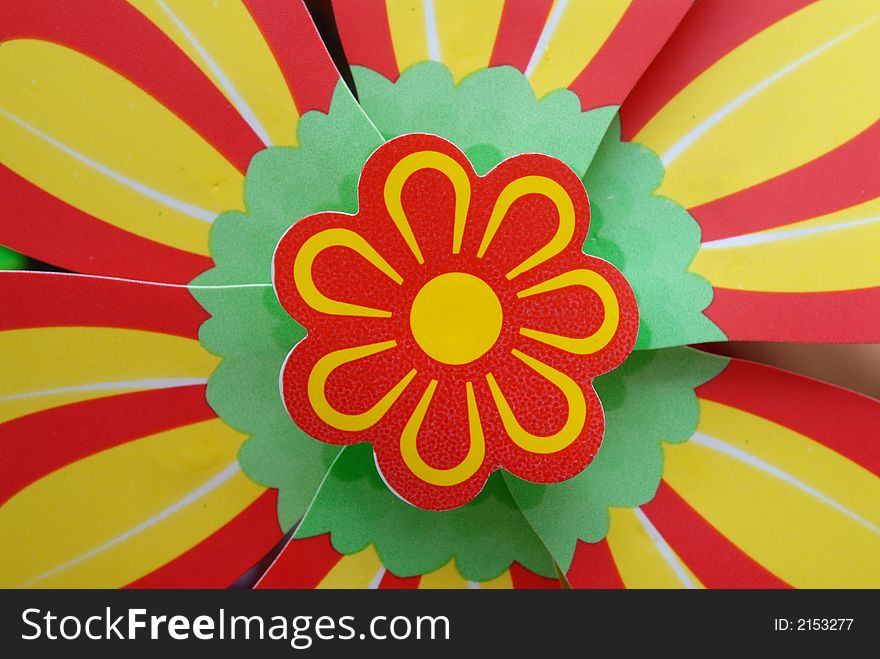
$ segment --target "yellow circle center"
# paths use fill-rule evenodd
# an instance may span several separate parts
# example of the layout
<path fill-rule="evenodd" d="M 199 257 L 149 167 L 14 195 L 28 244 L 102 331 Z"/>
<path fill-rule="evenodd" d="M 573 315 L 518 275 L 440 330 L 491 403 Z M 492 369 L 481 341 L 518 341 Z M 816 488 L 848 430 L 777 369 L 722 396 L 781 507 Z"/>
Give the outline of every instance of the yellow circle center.
<path fill-rule="evenodd" d="M 415 297 L 410 316 L 411 329 L 418 345 L 432 358 L 443 363 L 456 365 L 468 363 L 482 356 L 492 347 L 498 338 L 502 327 L 503 315 L 501 304 L 491 287 L 478 277 L 466 273 L 452 272 L 440 275 L 427 282 Z"/>

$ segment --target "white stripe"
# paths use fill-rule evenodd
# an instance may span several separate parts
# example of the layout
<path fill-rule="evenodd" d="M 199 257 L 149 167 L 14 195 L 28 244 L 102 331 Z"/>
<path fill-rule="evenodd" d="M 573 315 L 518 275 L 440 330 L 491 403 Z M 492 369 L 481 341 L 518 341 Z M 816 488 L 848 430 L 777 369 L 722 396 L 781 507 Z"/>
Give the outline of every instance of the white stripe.
<path fill-rule="evenodd" d="M 432 61 L 442 61 L 436 18 L 435 8 L 433 0 L 424 0 L 423 4 L 425 20 L 425 30 L 429 56 Z"/>
<path fill-rule="evenodd" d="M 694 434 L 690 441 L 702 446 L 718 451 L 773 476 L 813 497 L 852 519 L 876 534 L 880 534 L 880 529 L 870 522 L 819 491 L 778 468 L 757 457 L 713 437 L 698 432 Z"/>
<path fill-rule="evenodd" d="M 116 181 L 147 197 L 187 215 L 206 222 L 212 223 L 217 213 L 188 203 L 177 199 L 127 177 L 97 162 L 78 152 L 31 125 L 8 111 L 0 109 L 2 115 L 61 151 L 95 170 Z"/>
<path fill-rule="evenodd" d="M 864 22 L 830 40 L 804 55 L 776 72 L 731 101 L 705 120 L 674 144 L 662 157 L 663 166 L 667 167 L 704 134 L 752 98 L 809 61 L 849 38 L 877 20 L 876 16 Z"/>
<path fill-rule="evenodd" d="M 668 544 L 660 533 L 640 508 L 636 507 L 634 511 L 642 526 L 664 560 L 670 567 L 685 587 L 689 589 L 697 589 L 697 586 L 689 576 Z"/>
<path fill-rule="evenodd" d="M 0 396 L 0 402 L 12 400 L 66 393 L 92 391 L 131 389 L 163 389 L 203 384 L 208 383 L 206 378 L 161 378 L 159 379 L 149 379 L 95 383 L 63 387 L 38 391 L 19 393 L 4 396 Z"/>
<path fill-rule="evenodd" d="M 141 532 L 168 518 L 216 489 L 238 474 L 240 470 L 237 460 L 201 486 L 159 513 L 127 531 L 79 556 L 49 570 L 31 579 L 21 586 L 26 587 L 48 578 L 97 555 L 131 538 Z"/>
<path fill-rule="evenodd" d="M 530 78 L 548 48 L 549 43 L 559 24 L 563 13 L 567 6 L 569 0 L 556 0 L 552 10 L 543 28 L 525 71 L 525 76 Z"/>
<path fill-rule="evenodd" d="M 272 146 L 272 142 L 267 132 L 263 127 L 256 115 L 228 78 L 182 21 L 173 13 L 164 0 L 155 0 L 166 13 L 194 48 L 217 79 L 220 85 L 238 111 L 266 146 Z"/>
<path fill-rule="evenodd" d="M 380 567 L 372 580 L 368 586 L 368 589 L 378 589 L 381 582 L 386 572 L 386 567 Z"/>
<path fill-rule="evenodd" d="M 481 589 L 481 586 L 479 582 L 469 581 L 467 581 L 467 585 L 468 589 Z"/>
<path fill-rule="evenodd" d="M 734 248 L 785 240 L 832 232 L 869 224 L 880 221 L 880 216 L 874 216 L 822 226 L 811 227 L 770 232 L 764 232 L 749 234 L 710 241 L 702 244 L 700 248 L 705 250 Z"/>
<path fill-rule="evenodd" d="M 228 289 L 251 288 L 272 288 L 274 284 L 266 283 L 231 284 L 227 285 L 181 285 L 165 284 L 158 282 L 138 282 L 138 280 L 131 280 L 140 283 L 146 283 L 159 286 L 166 286 L 186 288 L 191 290 L 206 289 Z"/>
<path fill-rule="evenodd" d="M 41 276 L 54 277 L 63 276 L 114 281 L 160 287 L 177 288 L 196 290 L 206 289 L 210 290 L 217 289 L 262 288 L 268 288 L 274 285 L 270 283 L 254 283 L 219 285 L 194 285 L 169 283 L 98 275 L 88 275 L 76 273 L 64 272 L 14 270 L 16 271 L 3 271 L 4 276 L 15 276 L 19 274 L 25 274 L 29 277 Z"/>

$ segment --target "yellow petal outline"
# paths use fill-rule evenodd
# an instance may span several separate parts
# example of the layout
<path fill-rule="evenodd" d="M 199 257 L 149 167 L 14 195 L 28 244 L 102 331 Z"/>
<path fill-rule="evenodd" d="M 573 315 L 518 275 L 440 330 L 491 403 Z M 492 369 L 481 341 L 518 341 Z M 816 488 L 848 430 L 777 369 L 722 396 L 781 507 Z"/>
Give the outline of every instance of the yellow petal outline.
<path fill-rule="evenodd" d="M 532 453 L 545 454 L 555 453 L 568 447 L 579 435 L 587 420 L 585 397 L 579 385 L 565 374 L 514 348 L 511 354 L 557 387 L 563 394 L 567 402 L 568 414 L 565 424 L 560 430 L 550 436 L 539 436 L 528 432 L 520 424 L 500 389 L 492 373 L 487 373 L 486 378 L 506 431 L 514 443 L 521 448 Z"/>
<path fill-rule="evenodd" d="M 598 273 L 584 269 L 570 271 L 519 292 L 517 296 L 522 298 L 541 294 L 571 286 L 581 286 L 593 291 L 598 295 L 603 305 L 605 315 L 602 324 L 593 334 L 582 338 L 573 338 L 527 328 L 520 328 L 520 334 L 527 337 L 574 354 L 583 355 L 593 354 L 606 346 L 614 337 L 619 325 L 620 313 L 618 299 L 616 293 L 608 281 Z"/>
<path fill-rule="evenodd" d="M 444 486 L 454 486 L 467 480 L 481 467 L 485 457 L 485 440 L 471 381 L 466 383 L 470 442 L 468 453 L 458 465 L 447 469 L 437 469 L 427 464 L 419 453 L 417 445 L 417 436 L 437 386 L 437 380 L 431 380 L 405 427 L 401 435 L 400 444 L 402 458 L 411 472 L 423 481 L 433 485 Z"/>
<path fill-rule="evenodd" d="M 410 371 L 372 407 L 362 413 L 350 414 L 339 412 L 326 399 L 325 388 L 326 382 L 333 371 L 341 366 L 390 349 L 397 346 L 397 342 L 393 340 L 334 351 L 324 356 L 315 363 L 308 377 L 307 390 L 309 402 L 317 415 L 323 422 L 338 430 L 357 432 L 368 429 L 380 421 L 417 373 L 414 369 Z"/>
<path fill-rule="evenodd" d="M 359 316 L 389 318 L 393 315 L 388 311 L 339 301 L 329 298 L 318 290 L 312 277 L 312 268 L 314 261 L 320 253 L 331 247 L 345 247 L 354 251 L 399 285 L 403 282 L 402 278 L 368 241 L 352 230 L 340 228 L 329 228 L 308 238 L 296 254 L 293 267 L 295 285 L 306 304 L 316 311 L 331 315 Z"/>
<path fill-rule="evenodd" d="M 420 265 L 424 264 L 424 259 L 414 234 L 403 209 L 401 196 L 404 185 L 413 174 L 424 169 L 434 169 L 445 175 L 451 182 L 455 191 L 454 231 L 453 240 L 453 253 L 459 253 L 463 237 L 471 193 L 470 183 L 467 174 L 460 164 L 448 155 L 434 151 L 417 151 L 406 156 L 396 163 L 386 179 L 383 194 L 386 207 L 392 220 Z"/>
<path fill-rule="evenodd" d="M 505 275 L 510 280 L 559 254 L 569 243 L 574 235 L 575 221 L 574 205 L 566 190 L 555 180 L 542 176 L 525 176 L 509 182 L 499 195 L 491 214 L 490 219 L 477 253 L 477 258 L 483 258 L 503 220 L 513 203 L 528 194 L 540 194 L 551 200 L 557 208 L 559 223 L 556 232 L 549 242 Z"/>

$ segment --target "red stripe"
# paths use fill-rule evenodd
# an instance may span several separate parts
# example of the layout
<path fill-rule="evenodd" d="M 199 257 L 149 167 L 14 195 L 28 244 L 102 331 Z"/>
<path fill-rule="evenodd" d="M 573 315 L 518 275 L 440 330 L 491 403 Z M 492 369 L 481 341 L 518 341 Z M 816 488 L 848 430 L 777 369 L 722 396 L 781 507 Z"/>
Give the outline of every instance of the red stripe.
<path fill-rule="evenodd" d="M 379 589 L 418 589 L 421 580 L 421 576 L 409 577 L 399 577 L 387 570 L 386 571 L 379 585 Z"/>
<path fill-rule="evenodd" d="M 364 66 L 382 75 L 391 81 L 396 81 L 400 73 L 395 56 L 386 7 L 384 0 L 333 0 L 332 5 L 340 37 L 348 62 L 352 65 Z"/>
<path fill-rule="evenodd" d="M 558 578 L 546 578 L 534 573 L 517 563 L 512 563 L 509 569 L 510 575 L 514 589 L 561 589 L 561 584 Z"/>
<path fill-rule="evenodd" d="M 573 560 L 566 575 L 570 585 L 574 588 L 583 589 L 621 589 L 625 587 L 615 563 L 607 540 L 604 539 L 597 543 L 587 543 L 578 541 Z"/>
<path fill-rule="evenodd" d="M 507 0 L 504 5 L 489 66 L 511 65 L 524 73 L 534 51 L 553 4 L 553 0 Z"/>
<path fill-rule="evenodd" d="M 282 534 L 277 518 L 277 490 L 272 489 L 265 492 L 225 525 L 196 545 L 170 562 L 128 585 L 127 588 L 140 589 L 169 588 L 226 588 L 262 559 L 281 538 Z"/>
<path fill-rule="evenodd" d="M 197 339 L 199 327 L 208 315 L 185 288 L 161 286 L 81 275 L 40 272 L 0 272 L 0 308 L 16 311 L 0 315 L 0 331 L 35 327 L 80 326 L 118 327 L 157 332 Z"/>
<path fill-rule="evenodd" d="M 0 424 L 0 442 L 3 458 L 0 462 L 0 504 L 16 493 L 37 480 L 65 466 L 101 451 L 160 432 L 214 418 L 215 414 L 206 401 L 204 384 L 111 396 L 74 403 L 38 412 Z"/>
<path fill-rule="evenodd" d="M 343 556 L 332 547 L 329 533 L 305 539 L 291 539 L 255 586 L 259 589 L 276 588 L 309 589 L 316 588 Z"/>
<path fill-rule="evenodd" d="M 880 401 L 857 393 L 776 368 L 741 360 L 734 359 L 719 376 L 697 388 L 696 392 L 701 399 L 717 402 L 764 418 L 811 438 L 874 473 L 880 476 L 880 444 L 877 440 L 880 423 Z"/>
<path fill-rule="evenodd" d="M 814 160 L 773 178 L 738 192 L 691 209 L 691 213 L 701 225 L 703 242 L 750 233 L 817 217 L 862 203 L 880 196 L 880 120 L 856 137 Z"/>
<path fill-rule="evenodd" d="M 810 3 L 813 0 L 700 0 L 685 16 L 670 39 L 623 104 L 621 111 L 623 139 L 629 140 L 665 105 L 688 84 L 726 54 L 769 26 Z"/>
<path fill-rule="evenodd" d="M 744 291 L 715 287 L 713 301 L 704 313 L 721 328 L 729 340 L 772 341 L 826 343 L 880 343 L 880 288 L 812 293 L 787 293 Z"/>
<path fill-rule="evenodd" d="M 124 2 L 105 3 L 91 2 L 70 3 L 59 0 L 43 0 L 39 2 L 21 2 L 17 0 L 1 0 L 0 5 L 0 42 L 20 38 L 45 40 L 71 48 L 114 70 L 144 90 L 184 121 L 244 173 L 252 155 L 265 146 L 210 80 L 178 47 L 141 13 Z"/>
<path fill-rule="evenodd" d="M 4 219 L 0 226 L 0 243 L 34 258 L 67 269 L 94 274 L 166 282 L 185 283 L 213 265 L 210 258 L 181 250 L 126 232 L 100 220 L 51 195 L 4 166 L 0 164 L 0 189 L 4 197 Z"/>
<path fill-rule="evenodd" d="M 623 15 L 621 20 L 595 56 L 569 87 L 581 100 L 583 111 L 604 106 L 621 104 L 693 3 L 693 0 L 669 0 L 659 3 L 654 0 L 634 0 Z"/>
<path fill-rule="evenodd" d="M 244 0 L 247 8 L 266 41 L 286 81 L 300 116 L 310 110 L 328 111 L 333 92 L 339 79 L 339 75 L 304 5 L 301 0 Z"/>
<path fill-rule="evenodd" d="M 772 589 L 789 588 L 791 587 L 755 561 L 719 532 L 670 487 L 665 481 L 661 481 L 655 498 L 641 508 L 671 547 L 704 586 L 715 589 Z"/>

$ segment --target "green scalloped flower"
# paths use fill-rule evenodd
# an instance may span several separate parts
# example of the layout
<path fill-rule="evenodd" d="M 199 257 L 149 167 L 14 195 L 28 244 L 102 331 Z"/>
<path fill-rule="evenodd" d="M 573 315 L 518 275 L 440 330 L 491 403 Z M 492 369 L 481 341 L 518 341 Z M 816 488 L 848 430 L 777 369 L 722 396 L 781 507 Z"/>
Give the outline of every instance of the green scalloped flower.
<path fill-rule="evenodd" d="M 26 258 L 20 254 L 0 245 L 0 270 L 15 270 L 22 269 L 26 266 L 27 262 Z"/>
<path fill-rule="evenodd" d="M 401 576 L 423 574 L 454 560 L 463 577 L 480 582 L 497 576 L 514 561 L 546 577 L 568 567 L 578 539 L 597 541 L 607 533 L 609 506 L 637 506 L 652 498 L 662 471 L 661 441 L 682 442 L 694 432 L 698 414 L 694 388 L 723 370 L 726 360 L 683 348 L 655 349 L 690 341 L 696 326 L 706 341 L 724 336 L 702 313 L 713 295 L 709 283 L 686 270 L 699 246 L 699 227 L 680 205 L 654 194 L 664 175 L 659 158 L 645 147 L 621 141 L 615 106 L 582 112 L 576 95 L 560 89 L 537 101 L 525 76 L 509 66 L 478 71 L 456 85 L 442 63 L 423 63 L 408 69 L 394 84 L 370 70 L 354 67 L 359 102 L 382 136 L 369 128 L 344 87 L 338 87 L 328 114 L 310 113 L 300 118 L 298 148 L 270 147 L 254 156 L 245 178 L 245 212 L 231 211 L 217 217 L 210 237 L 215 267 L 192 282 L 199 286 L 237 286 L 231 289 L 195 288 L 192 292 L 211 315 L 200 330 L 200 342 L 223 359 L 208 384 L 208 401 L 225 422 L 250 435 L 239 456 L 243 470 L 255 481 L 279 489 L 279 521 L 286 530 L 299 523 L 297 538 L 330 532 L 335 549 L 352 554 L 373 543 L 385 567 Z M 606 414 L 606 437 L 594 461 L 577 477 L 555 485 L 534 485 L 497 472 L 477 498 L 457 510 L 438 512 L 417 509 L 399 499 L 381 482 L 368 444 L 341 448 L 314 440 L 293 425 L 277 390 L 281 366 L 293 346 L 305 336 L 305 330 L 282 310 L 270 286 L 272 254 L 283 233 L 300 218 L 324 210 L 356 213 L 358 176 L 367 158 L 385 139 L 412 132 L 434 133 L 451 141 L 466 153 L 480 175 L 514 154 L 540 152 L 559 158 L 582 177 L 591 201 L 591 228 L 583 251 L 607 259 L 624 273 L 636 293 L 641 319 L 636 351 L 619 369 L 594 381 Z"/>

